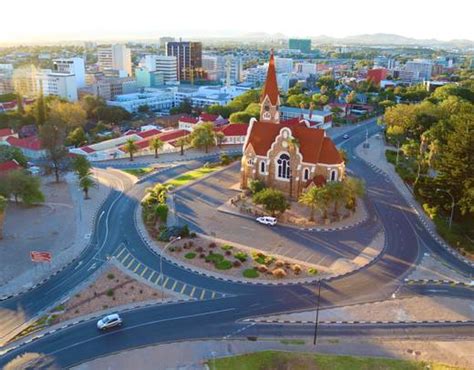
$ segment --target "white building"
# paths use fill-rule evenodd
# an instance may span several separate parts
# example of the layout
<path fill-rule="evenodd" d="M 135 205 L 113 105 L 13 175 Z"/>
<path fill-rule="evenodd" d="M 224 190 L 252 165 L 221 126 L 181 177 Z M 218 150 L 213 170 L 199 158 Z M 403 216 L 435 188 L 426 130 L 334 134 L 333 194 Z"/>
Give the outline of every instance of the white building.
<path fill-rule="evenodd" d="M 208 74 L 208 79 L 211 80 L 227 81 L 228 78 L 230 83 L 238 83 L 242 81 L 242 76 L 243 72 L 242 67 L 242 60 L 240 57 L 236 57 L 232 55 L 221 56 L 209 55 L 202 55 L 202 67 Z"/>
<path fill-rule="evenodd" d="M 125 45 L 119 44 L 115 44 L 108 47 L 99 47 L 97 50 L 99 70 L 103 71 L 110 70 L 115 70 L 124 71 L 128 76 L 132 76 L 132 72 L 131 51 Z"/>
<path fill-rule="evenodd" d="M 177 80 L 177 60 L 175 56 L 151 55 L 146 55 L 144 61 L 144 66 L 148 71 L 153 72 L 159 72 L 163 75 L 163 79 L 165 84 L 175 83 Z"/>
<path fill-rule="evenodd" d="M 39 85 L 42 89 L 43 95 L 48 96 L 57 96 L 65 99 L 72 102 L 77 101 L 78 99 L 77 85 L 75 75 L 70 73 L 60 73 L 54 72 L 50 70 L 41 70 L 37 75 Z"/>
<path fill-rule="evenodd" d="M 13 80 L 13 65 L 11 64 L 0 64 L 0 94 L 4 94 L 11 93 L 14 91 Z"/>
<path fill-rule="evenodd" d="M 85 78 L 85 69 L 84 58 L 75 57 L 73 58 L 67 58 L 57 59 L 53 60 L 53 71 L 57 72 L 62 73 L 74 74 L 75 76 L 77 87 L 80 88 L 85 87 L 86 83 Z"/>
<path fill-rule="evenodd" d="M 413 73 L 413 80 L 417 81 L 430 80 L 432 72 L 432 63 L 430 60 L 416 59 L 415 60 L 406 62 L 404 69 L 407 72 Z"/>
<path fill-rule="evenodd" d="M 260 86 L 265 82 L 266 78 L 267 70 L 268 66 L 262 65 L 264 66 L 259 66 L 251 68 L 248 69 L 244 71 L 245 77 L 245 82 L 249 83 L 253 86 Z"/>
<path fill-rule="evenodd" d="M 310 77 L 308 76 L 312 74 L 315 75 L 317 74 L 317 66 L 315 63 L 301 62 L 296 62 L 294 68 L 294 72 L 299 75 L 303 77 Z"/>
<path fill-rule="evenodd" d="M 174 99 L 173 94 L 170 92 L 157 89 L 145 89 L 145 91 L 141 93 L 137 93 L 117 95 L 113 101 L 107 101 L 107 105 L 121 107 L 131 113 L 136 113 L 141 106 L 148 106 L 151 111 L 163 111 L 168 112 L 173 107 Z"/>
<path fill-rule="evenodd" d="M 275 57 L 275 62 L 276 72 L 279 73 L 292 73 L 293 71 L 293 59 L 291 58 L 287 58 Z"/>

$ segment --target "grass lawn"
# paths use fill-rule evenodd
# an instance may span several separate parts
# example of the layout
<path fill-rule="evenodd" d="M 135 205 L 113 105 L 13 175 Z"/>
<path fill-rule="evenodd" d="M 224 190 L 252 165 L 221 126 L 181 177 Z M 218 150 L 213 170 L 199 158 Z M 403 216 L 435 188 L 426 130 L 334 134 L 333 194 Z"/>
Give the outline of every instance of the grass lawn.
<path fill-rule="evenodd" d="M 151 167 L 143 167 L 141 168 L 136 168 L 122 169 L 122 171 L 130 174 L 134 176 L 139 177 L 143 176 L 153 171 L 155 169 Z"/>
<path fill-rule="evenodd" d="M 216 171 L 222 168 L 222 166 L 217 166 L 215 167 L 202 167 L 185 173 L 177 177 L 166 182 L 166 184 L 170 184 L 176 187 L 182 186 L 192 181 L 194 181 L 208 174 Z"/>
<path fill-rule="evenodd" d="M 215 360 L 215 369 L 220 370 L 256 370 L 279 369 L 306 370 L 395 370 L 423 370 L 428 368 L 431 370 L 450 370 L 461 369 L 453 366 L 431 363 L 379 358 L 341 356 L 300 353 L 292 353 L 272 351 L 265 351 L 250 354 L 218 359 Z M 213 361 L 209 361 L 209 365 L 213 369 Z"/>

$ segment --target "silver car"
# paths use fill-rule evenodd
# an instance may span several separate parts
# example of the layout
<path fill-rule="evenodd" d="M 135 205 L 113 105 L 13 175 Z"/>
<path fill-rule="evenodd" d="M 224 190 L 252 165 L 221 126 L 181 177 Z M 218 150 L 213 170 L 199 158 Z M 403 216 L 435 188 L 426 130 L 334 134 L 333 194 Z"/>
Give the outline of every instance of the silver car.
<path fill-rule="evenodd" d="M 118 314 L 111 314 L 104 317 L 97 322 L 97 328 L 100 330 L 104 330 L 117 326 L 121 326 L 122 324 L 122 320 Z"/>

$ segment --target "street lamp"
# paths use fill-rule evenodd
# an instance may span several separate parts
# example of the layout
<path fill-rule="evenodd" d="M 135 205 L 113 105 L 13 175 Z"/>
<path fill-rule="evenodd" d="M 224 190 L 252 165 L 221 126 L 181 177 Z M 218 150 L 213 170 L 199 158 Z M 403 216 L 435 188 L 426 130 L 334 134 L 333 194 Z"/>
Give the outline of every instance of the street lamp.
<path fill-rule="evenodd" d="M 436 192 L 444 192 L 448 194 L 451 198 L 452 200 L 451 209 L 451 213 L 449 223 L 449 228 L 451 231 L 452 222 L 454 214 L 455 202 L 455 200 L 452 194 L 447 190 L 442 189 L 438 188 L 437 190 L 436 188 Z"/>
<path fill-rule="evenodd" d="M 163 278 L 164 280 L 163 268 L 162 263 L 163 255 L 168 247 L 175 242 L 181 239 L 181 237 L 177 236 L 179 237 L 174 237 L 170 238 L 170 241 L 165 246 L 162 250 L 160 254 L 160 280 L 162 297 L 162 301 L 164 301 L 164 289 Z"/>
<path fill-rule="evenodd" d="M 321 281 L 319 278 L 318 283 L 318 297 L 317 301 L 316 312 L 315 327 L 314 334 L 313 345 L 316 345 L 317 337 L 318 326 L 319 316 L 320 299 L 321 291 Z"/>

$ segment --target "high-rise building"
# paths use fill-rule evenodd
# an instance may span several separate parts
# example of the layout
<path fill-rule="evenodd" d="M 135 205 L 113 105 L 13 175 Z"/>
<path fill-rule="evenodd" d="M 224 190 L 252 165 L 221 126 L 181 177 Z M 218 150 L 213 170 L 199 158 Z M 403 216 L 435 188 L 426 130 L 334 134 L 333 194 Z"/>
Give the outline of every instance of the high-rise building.
<path fill-rule="evenodd" d="M 309 39 L 289 39 L 289 49 L 299 50 L 303 53 L 311 53 L 311 40 Z"/>
<path fill-rule="evenodd" d="M 84 87 L 86 85 L 85 76 L 85 69 L 84 58 L 75 57 L 73 58 L 67 58 L 57 59 L 53 60 L 53 72 L 74 74 L 75 76 L 77 87 L 80 88 Z"/>
<path fill-rule="evenodd" d="M 135 77 L 138 87 L 140 88 L 157 87 L 164 84 L 164 78 L 162 73 L 157 71 L 150 71 L 145 68 L 136 68 L 135 71 Z"/>
<path fill-rule="evenodd" d="M 144 66 L 148 71 L 153 72 L 160 72 L 163 76 L 163 81 L 165 84 L 177 82 L 177 58 L 174 56 L 152 55 L 146 55 L 145 58 Z"/>
<path fill-rule="evenodd" d="M 12 64 L 0 64 L 0 94 L 4 94 L 11 93 L 14 91 L 13 80 L 13 73 L 14 69 Z"/>
<path fill-rule="evenodd" d="M 39 86 L 37 77 L 38 69 L 33 65 L 28 65 L 15 69 L 12 76 L 14 91 L 23 96 L 31 97 L 35 97 L 39 92 Z"/>
<path fill-rule="evenodd" d="M 175 40 L 176 39 L 172 37 L 168 37 L 164 36 L 166 37 L 160 37 L 159 42 L 160 49 L 161 48 L 166 48 L 166 44 L 169 42 L 174 42 Z"/>
<path fill-rule="evenodd" d="M 51 70 L 41 70 L 37 75 L 39 87 L 42 88 L 43 95 L 48 96 L 57 96 L 65 99 L 69 101 L 78 101 L 78 96 L 77 85 L 75 75 L 71 73 L 62 73 L 54 72 Z"/>
<path fill-rule="evenodd" d="M 294 69 L 295 73 L 299 74 L 305 77 L 309 77 L 309 75 L 316 75 L 317 73 L 317 66 L 315 63 L 299 62 L 295 64 L 295 68 Z"/>
<path fill-rule="evenodd" d="M 232 83 L 240 83 L 242 80 L 242 76 L 243 70 L 242 65 L 242 61 L 240 57 L 236 57 L 232 55 L 221 56 L 207 55 L 203 55 L 202 60 L 202 67 L 206 72 L 209 80 L 226 80 L 226 82 L 228 77 Z"/>
<path fill-rule="evenodd" d="M 292 73 L 293 71 L 293 59 L 291 58 L 286 58 L 276 57 L 274 58 L 275 62 L 276 72 L 279 73 Z"/>
<path fill-rule="evenodd" d="M 178 42 L 168 42 L 166 52 L 167 56 L 174 56 L 177 60 L 177 76 L 180 81 L 186 80 L 188 81 L 199 77 L 202 72 L 202 44 L 199 42 L 186 42 L 180 41 Z"/>
<path fill-rule="evenodd" d="M 413 73 L 413 80 L 418 81 L 427 80 L 431 80 L 432 70 L 432 63 L 430 60 L 416 59 L 415 60 L 406 62 L 404 69 L 406 72 Z"/>
<path fill-rule="evenodd" d="M 124 45 L 120 44 L 117 44 L 106 47 L 99 47 L 97 50 L 99 70 L 103 71 L 110 70 L 115 70 L 124 71 L 128 76 L 132 76 L 132 72 L 131 51 Z"/>

